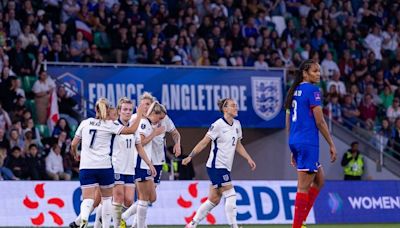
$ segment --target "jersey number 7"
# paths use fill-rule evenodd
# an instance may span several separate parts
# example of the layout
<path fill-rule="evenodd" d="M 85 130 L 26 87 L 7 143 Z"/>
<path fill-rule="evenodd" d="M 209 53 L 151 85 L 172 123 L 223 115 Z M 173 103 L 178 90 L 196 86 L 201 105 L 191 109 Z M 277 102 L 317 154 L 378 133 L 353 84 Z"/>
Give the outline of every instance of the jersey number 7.
<path fill-rule="evenodd" d="M 89 133 L 92 134 L 92 138 L 90 144 L 90 148 L 93 148 L 93 145 L 94 143 L 97 130 L 95 129 L 91 129 L 90 128 Z"/>

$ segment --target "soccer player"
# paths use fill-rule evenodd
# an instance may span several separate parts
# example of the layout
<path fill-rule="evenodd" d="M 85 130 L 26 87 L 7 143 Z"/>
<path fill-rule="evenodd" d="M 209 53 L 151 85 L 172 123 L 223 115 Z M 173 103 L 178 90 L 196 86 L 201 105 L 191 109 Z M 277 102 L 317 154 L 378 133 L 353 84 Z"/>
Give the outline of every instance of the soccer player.
<path fill-rule="evenodd" d="M 319 136 L 318 131 L 320 131 L 329 145 L 331 162 L 336 161 L 336 149 L 323 116 L 321 105 L 321 94 L 318 86 L 314 85 L 320 81 L 320 65 L 312 60 L 306 60 L 300 66 L 294 82 L 288 92 L 285 103 L 286 115 L 286 127 L 289 134 L 289 146 L 291 150 L 291 165 L 297 167 L 298 181 L 298 187 L 295 202 L 295 212 L 293 224 L 292 228 L 298 228 L 302 227 L 315 200 L 324 182 L 324 173 L 322 167 L 319 162 Z"/>
<path fill-rule="evenodd" d="M 154 176 L 149 175 L 149 171 L 147 165 L 141 161 L 141 160 L 138 156 L 135 170 L 135 174 L 136 186 L 138 193 L 138 199 L 137 204 L 131 206 L 127 211 L 131 211 L 131 214 L 137 214 L 137 224 L 132 224 L 138 228 L 144 228 L 147 214 L 148 205 L 156 201 L 156 195 L 154 183 Z M 147 113 L 148 113 L 146 118 L 142 118 L 140 124 L 138 131 L 140 135 L 142 144 L 147 155 L 151 160 L 152 152 L 152 140 L 157 136 L 165 132 L 165 127 L 158 125 L 164 116 L 165 116 L 166 112 L 165 108 L 156 101 L 151 104 Z M 126 217 L 124 216 L 121 220 L 121 226 L 119 227 L 126 228 Z M 158 127 L 153 128 L 152 124 Z"/>
<path fill-rule="evenodd" d="M 113 191 L 113 219 L 114 227 L 119 227 L 121 219 L 122 207 L 128 208 L 132 205 L 133 201 L 135 186 L 134 178 L 136 161 L 134 158 L 137 154 L 144 160 L 150 160 L 147 156 L 140 142 L 140 137 L 137 132 L 135 134 L 125 135 L 115 135 L 114 142 L 113 140 L 112 162 L 114 170 L 115 185 Z M 119 100 L 117 108 L 119 116 L 117 122 L 122 125 L 126 126 L 133 125 L 137 129 L 141 119 L 136 119 L 133 123 L 129 123 L 133 110 L 133 105 L 132 101 L 125 97 Z M 141 107 L 138 111 L 140 116 L 142 114 Z"/>
<path fill-rule="evenodd" d="M 143 108 L 143 112 L 133 114 L 130 120 L 130 122 L 141 121 L 142 118 L 147 118 L 147 113 L 151 105 L 155 100 L 155 98 L 149 92 L 145 92 L 141 95 L 140 100 L 140 107 Z M 121 216 L 121 227 L 126 227 L 126 223 L 127 219 L 133 215 L 135 215 L 133 218 L 133 226 L 136 226 L 137 221 L 136 211 L 137 213 L 137 202 L 134 203 L 136 204 L 131 205 L 128 209 L 123 212 Z"/>
<path fill-rule="evenodd" d="M 182 165 L 186 165 L 191 161 L 193 157 L 199 153 L 212 141 L 210 154 L 206 165 L 208 174 L 212 184 L 210 187 L 208 199 L 200 206 L 191 222 L 185 226 L 188 228 L 195 228 L 200 222 L 220 201 L 223 196 L 225 200 L 225 211 L 229 225 L 233 228 L 238 228 L 236 217 L 237 213 L 236 206 L 236 194 L 232 184 L 230 174 L 234 157 L 236 151 L 244 158 L 245 158 L 250 166 L 251 170 L 255 170 L 256 164 L 247 152 L 241 142 L 242 136 L 242 131 L 240 122 L 234 118 L 238 116 L 238 107 L 235 101 L 229 98 L 225 98 L 218 102 L 219 109 L 223 113 L 223 117 L 213 123 L 203 139 L 197 144 L 187 158 L 182 161 Z"/>
<path fill-rule="evenodd" d="M 88 224 L 88 217 L 93 208 L 95 196 L 96 186 L 100 186 L 100 191 L 103 207 L 102 211 L 103 227 L 109 227 L 111 222 L 112 202 L 111 203 L 112 189 L 114 185 L 114 172 L 112 167 L 110 154 L 111 146 L 111 141 L 113 134 L 131 134 L 135 133 L 136 129 L 133 125 L 129 127 L 114 123 L 112 120 L 109 120 L 109 105 L 107 99 L 101 98 L 96 103 L 95 108 L 96 114 L 96 118 L 89 118 L 81 122 L 76 132 L 76 134 L 71 144 L 71 151 L 77 159 L 76 148 L 82 139 L 82 148 L 80 156 L 80 172 L 79 176 L 82 190 L 82 194 L 83 200 L 81 204 L 81 228 L 86 228 Z M 155 170 L 150 160 L 144 158 L 144 160 L 150 168 L 150 173 L 155 175 Z"/>
<path fill-rule="evenodd" d="M 181 137 L 179 131 L 175 127 L 174 123 L 172 121 L 166 113 L 162 113 L 162 119 L 158 125 L 165 127 L 165 132 L 153 138 L 152 143 L 152 161 L 156 169 L 157 173 L 156 177 L 154 178 L 154 182 L 157 186 L 160 182 L 162 171 L 162 167 L 166 160 L 166 154 L 165 152 L 166 148 L 165 144 L 166 134 L 167 133 L 171 134 L 175 144 L 174 143 L 173 152 L 176 157 L 180 156 L 181 152 L 181 148 L 180 139 Z M 163 109 L 166 110 L 164 106 L 161 103 L 160 105 L 164 107 Z M 157 126 L 152 125 L 156 128 Z"/>

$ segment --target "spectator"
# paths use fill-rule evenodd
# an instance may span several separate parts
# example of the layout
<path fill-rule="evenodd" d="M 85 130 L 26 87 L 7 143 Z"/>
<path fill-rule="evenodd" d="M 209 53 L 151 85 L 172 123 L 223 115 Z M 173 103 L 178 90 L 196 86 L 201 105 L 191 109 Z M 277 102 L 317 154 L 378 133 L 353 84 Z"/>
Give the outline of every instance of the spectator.
<path fill-rule="evenodd" d="M 9 57 L 12 68 L 14 72 L 18 75 L 30 75 L 32 72 L 31 65 L 30 67 L 31 62 L 28 57 L 26 52 L 22 49 L 22 43 L 19 39 L 18 41 L 17 39 L 15 47 L 11 49 L 9 53 Z"/>
<path fill-rule="evenodd" d="M 31 130 L 29 129 L 26 130 L 24 130 L 24 143 L 25 147 L 21 149 L 23 149 L 23 154 L 25 154 L 30 151 L 29 150 L 30 145 L 34 144 L 35 145 L 38 147 L 42 147 L 42 145 L 40 139 L 41 138 L 35 139 L 33 139 L 33 134 Z"/>
<path fill-rule="evenodd" d="M 4 128 L 0 128 L 0 148 L 6 148 L 7 150 L 11 149 L 10 146 L 9 140 L 7 138 L 5 133 L 5 129 Z"/>
<path fill-rule="evenodd" d="M 262 53 L 260 53 L 257 58 L 257 61 L 254 62 L 254 67 L 257 69 L 267 70 L 268 69 L 268 65 L 265 61 L 265 55 Z"/>
<path fill-rule="evenodd" d="M 18 129 L 14 128 L 10 130 L 9 136 L 9 140 L 10 148 L 13 148 L 18 147 L 19 149 L 20 150 L 25 147 L 25 144 L 23 140 L 23 136 L 21 136 Z"/>
<path fill-rule="evenodd" d="M 363 157 L 360 153 L 359 149 L 358 148 L 358 142 L 352 142 L 351 144 L 351 148 L 344 154 L 342 159 L 341 164 L 344 170 L 344 180 L 361 180 L 364 170 L 364 161 Z"/>
<path fill-rule="evenodd" d="M 66 174 L 67 173 L 71 178 L 71 179 L 80 177 L 79 176 L 79 161 L 76 160 L 72 154 L 73 153 L 68 152 L 64 154 L 63 159 L 63 166 Z"/>
<path fill-rule="evenodd" d="M 27 178 L 31 180 L 41 180 L 45 179 L 46 175 L 45 170 L 45 163 L 42 157 L 38 147 L 36 144 L 30 144 L 28 148 L 28 152 L 26 153 L 27 173 Z"/>
<path fill-rule="evenodd" d="M 48 115 L 47 111 L 42 111 L 47 109 L 50 99 L 50 95 L 55 88 L 55 84 L 53 80 L 47 76 L 47 72 L 43 70 L 42 69 L 39 73 L 39 80 L 36 81 L 33 86 L 32 91 L 33 91 L 35 95 L 35 99 L 37 118 L 39 124 L 45 124 L 47 123 Z"/>
<path fill-rule="evenodd" d="M 311 47 L 316 51 L 320 49 L 320 47 L 327 43 L 324 37 L 323 36 L 323 30 L 320 28 L 316 30 L 315 35 L 311 40 Z"/>
<path fill-rule="evenodd" d="M 343 81 L 340 81 L 340 76 L 339 71 L 334 70 L 332 75 L 331 80 L 328 81 L 327 87 L 330 88 L 331 86 L 335 86 L 338 93 L 340 97 L 344 96 L 346 93 L 346 89 L 345 85 Z"/>
<path fill-rule="evenodd" d="M 350 94 L 352 98 L 352 103 L 357 107 L 358 107 L 362 100 L 363 96 L 359 91 L 358 86 L 356 84 L 352 84 L 350 88 Z"/>
<path fill-rule="evenodd" d="M 48 176 L 51 180 L 70 180 L 71 177 L 69 173 L 64 172 L 63 159 L 61 155 L 61 148 L 57 145 L 59 144 L 54 144 L 51 149 L 45 160 L 46 164 L 46 172 Z"/>
<path fill-rule="evenodd" d="M 344 99 L 344 103 L 342 107 L 342 114 L 344 121 L 345 126 L 351 129 L 352 129 L 353 126 L 358 124 L 358 117 L 360 116 L 360 112 L 357 108 L 357 106 L 352 103 L 352 98 L 350 95 L 346 95 Z"/>
<path fill-rule="evenodd" d="M 330 79 L 335 73 L 336 72 L 340 75 L 340 70 L 338 66 L 334 60 L 333 62 L 333 57 L 331 52 L 326 53 L 326 57 L 322 62 L 321 64 L 322 72 L 323 79 L 326 80 Z"/>
<path fill-rule="evenodd" d="M 35 139 L 40 140 L 40 133 L 38 129 L 34 124 L 34 122 L 32 118 L 31 117 L 27 119 L 26 118 L 25 123 L 26 121 L 25 126 L 23 130 L 25 131 L 30 130 L 32 133 L 32 139 Z"/>
<path fill-rule="evenodd" d="M 396 63 L 391 66 L 390 70 L 387 70 L 386 69 L 384 78 L 388 80 L 391 84 L 391 85 L 400 86 L 400 64 Z"/>
<path fill-rule="evenodd" d="M 71 97 L 70 97 L 65 88 L 65 87 L 61 86 L 59 87 L 58 88 L 57 95 L 59 110 L 60 114 L 63 118 L 67 119 L 67 122 L 74 125 L 78 125 L 78 122 L 80 122 L 82 118 L 78 111 L 75 110 L 74 107 L 77 106 L 77 102 Z"/>
<path fill-rule="evenodd" d="M 332 95 L 329 103 L 328 104 L 325 108 L 329 115 L 332 119 L 341 123 L 343 122 L 342 117 L 342 110 L 341 106 L 339 102 L 339 97 L 337 94 L 333 94 L 335 95 Z"/>
<path fill-rule="evenodd" d="M 383 39 L 380 33 L 380 26 L 377 24 L 375 24 L 371 30 L 371 31 L 364 40 L 364 44 L 366 48 L 367 48 L 374 53 L 376 59 L 378 60 L 382 60 L 382 56 L 381 52 Z"/>
<path fill-rule="evenodd" d="M 71 130 L 66 119 L 62 118 L 60 118 L 57 122 L 55 127 L 54 128 L 52 133 L 52 137 L 57 138 L 59 138 L 58 137 L 62 131 L 68 132 L 69 133 L 70 131 Z M 68 133 L 68 138 L 69 136 L 69 134 Z"/>
<path fill-rule="evenodd" d="M 76 35 L 76 40 L 72 41 L 70 47 L 71 47 L 70 50 L 71 60 L 77 62 L 81 62 L 85 60 L 90 54 L 90 51 L 88 42 L 85 40 L 81 31 L 78 31 Z"/>
<path fill-rule="evenodd" d="M 386 85 L 384 88 L 384 89 L 380 94 L 380 99 L 384 108 L 387 109 L 392 105 L 394 97 L 394 93 L 392 92 L 391 87 L 390 85 Z"/>
<path fill-rule="evenodd" d="M 21 149 L 17 146 L 16 146 L 11 149 L 11 155 L 7 161 L 6 159 L 6 167 L 10 169 L 15 176 L 16 177 L 20 179 L 24 179 L 26 177 L 27 171 L 27 167 L 26 160 L 22 157 L 22 153 Z"/>
<path fill-rule="evenodd" d="M 7 157 L 7 148 L 3 147 L 0 146 L 0 180 L 19 180 L 19 178 L 14 175 L 12 171 L 8 168 L 3 165 L 5 165 L 5 161 Z"/>
<path fill-rule="evenodd" d="M 22 49 L 27 50 L 31 53 L 33 48 L 33 51 L 35 47 L 39 45 L 38 39 L 37 38 L 34 33 L 32 33 L 30 25 L 25 25 L 23 29 L 23 33 L 20 34 L 18 38 L 21 42 Z"/>
<path fill-rule="evenodd" d="M 396 97 L 396 98 L 393 99 L 393 101 L 392 105 L 388 107 L 386 112 L 386 116 L 392 124 L 393 122 L 394 124 L 395 119 L 399 117 L 400 117 L 400 99 Z"/>
<path fill-rule="evenodd" d="M 16 40 L 17 38 L 21 33 L 21 27 L 20 23 L 16 18 L 16 13 L 14 8 L 13 10 L 9 10 L 8 15 L 8 28 L 9 34 L 12 39 Z"/>
<path fill-rule="evenodd" d="M 10 128 L 12 124 L 11 121 L 11 120 L 7 112 L 8 111 L 5 111 L 2 107 L 2 103 L 0 100 L 0 129 L 4 129 L 6 130 Z"/>
<path fill-rule="evenodd" d="M 377 110 L 376 106 L 373 102 L 372 97 L 370 94 L 365 94 L 362 102 L 361 103 L 359 107 L 360 115 L 361 120 L 365 121 L 367 125 L 373 125 L 377 115 Z"/>
<path fill-rule="evenodd" d="M 383 138 L 377 140 L 378 149 L 381 146 L 380 144 L 382 144 L 383 148 L 384 148 L 391 145 L 391 142 L 390 142 L 394 136 L 394 130 L 388 118 L 383 118 L 385 119 L 382 119 L 380 128 L 377 134 Z"/>
<path fill-rule="evenodd" d="M 352 72 L 355 66 L 354 61 L 351 56 L 350 51 L 351 50 L 347 49 L 343 51 L 343 55 L 339 62 L 338 66 L 340 71 L 340 75 L 347 76 L 349 76 Z"/>
<path fill-rule="evenodd" d="M 67 22 L 68 20 L 77 18 L 77 16 L 80 10 L 80 7 L 76 0 L 64 0 L 62 7 L 62 15 L 61 13 L 62 20 L 63 22 Z"/>

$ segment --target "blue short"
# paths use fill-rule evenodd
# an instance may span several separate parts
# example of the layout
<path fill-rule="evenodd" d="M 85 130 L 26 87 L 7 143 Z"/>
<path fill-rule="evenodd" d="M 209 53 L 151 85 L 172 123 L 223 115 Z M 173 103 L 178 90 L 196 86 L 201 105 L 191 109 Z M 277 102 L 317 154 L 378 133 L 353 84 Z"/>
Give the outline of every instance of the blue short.
<path fill-rule="evenodd" d="M 314 172 L 318 172 L 318 168 L 321 166 L 319 162 L 319 147 L 315 145 L 297 144 L 289 144 L 290 148 L 297 165 L 297 170 L 300 171 Z"/>
<path fill-rule="evenodd" d="M 214 188 L 217 188 L 231 184 L 231 180 L 230 171 L 226 170 L 228 169 L 218 168 L 220 169 L 215 168 L 211 168 L 207 167 L 207 172 L 210 179 Z"/>
<path fill-rule="evenodd" d="M 84 188 L 96 186 L 99 186 L 103 188 L 113 187 L 114 185 L 114 173 L 113 168 L 106 168 L 104 169 L 81 169 L 79 173 L 79 176 L 81 187 Z"/>
<path fill-rule="evenodd" d="M 133 175 L 128 175 L 124 174 L 114 173 L 114 180 L 115 184 L 120 184 L 124 185 L 125 183 L 125 185 L 132 184 L 134 185 L 135 181 L 135 176 Z"/>
<path fill-rule="evenodd" d="M 154 178 L 154 183 L 159 184 L 161 179 L 163 165 L 154 165 L 155 168 L 157 173 L 155 177 Z"/>
<path fill-rule="evenodd" d="M 149 169 L 145 169 L 135 168 L 135 180 L 140 182 L 148 180 L 152 180 L 154 179 L 151 174 L 151 170 Z"/>

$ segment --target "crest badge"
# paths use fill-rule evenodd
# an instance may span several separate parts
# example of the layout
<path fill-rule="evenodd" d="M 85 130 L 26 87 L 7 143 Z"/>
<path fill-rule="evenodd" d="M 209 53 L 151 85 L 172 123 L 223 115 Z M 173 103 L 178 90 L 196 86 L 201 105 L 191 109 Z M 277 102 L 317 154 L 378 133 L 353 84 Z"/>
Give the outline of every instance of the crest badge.
<path fill-rule="evenodd" d="M 256 114 L 261 118 L 267 121 L 271 120 L 278 115 L 282 108 L 282 82 L 280 77 L 251 77 L 252 91 L 252 100 L 253 108 Z"/>

